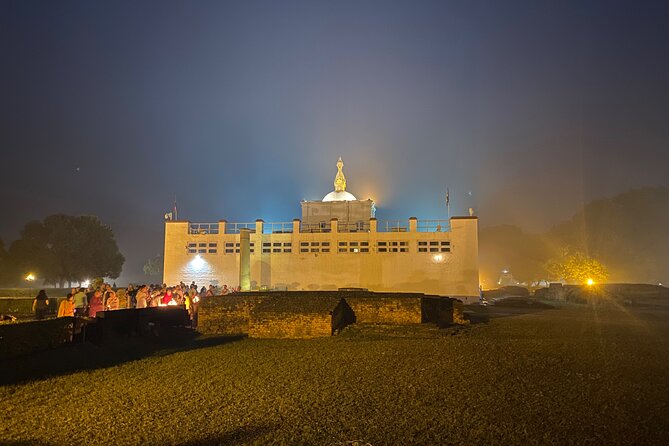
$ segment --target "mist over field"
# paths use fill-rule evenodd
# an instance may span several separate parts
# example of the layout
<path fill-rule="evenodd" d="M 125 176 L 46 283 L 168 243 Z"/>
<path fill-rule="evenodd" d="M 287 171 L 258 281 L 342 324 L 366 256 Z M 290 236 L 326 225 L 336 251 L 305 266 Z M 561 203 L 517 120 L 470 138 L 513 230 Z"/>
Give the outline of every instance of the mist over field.
<path fill-rule="evenodd" d="M 484 286 L 494 288 L 502 270 L 509 270 L 517 280 L 524 282 L 547 278 L 545 267 L 547 261 L 560 255 L 561 250 L 568 248 L 578 249 L 601 262 L 609 269 L 609 282 L 669 283 L 669 192 L 669 188 L 659 187 L 633 190 L 610 198 L 596 200 L 588 204 L 570 219 L 555 225 L 548 231 L 537 233 L 528 232 L 521 227 L 511 225 L 483 226 L 480 230 L 480 271 Z"/>

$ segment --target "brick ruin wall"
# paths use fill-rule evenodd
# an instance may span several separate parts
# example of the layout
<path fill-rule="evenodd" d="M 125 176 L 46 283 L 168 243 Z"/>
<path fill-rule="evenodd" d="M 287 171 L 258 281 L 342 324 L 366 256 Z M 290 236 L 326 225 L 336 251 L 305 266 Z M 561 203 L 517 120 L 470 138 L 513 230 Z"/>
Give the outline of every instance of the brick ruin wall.
<path fill-rule="evenodd" d="M 297 338 L 301 339 L 332 336 L 332 318 L 330 314 L 325 314 L 307 313 L 303 314 L 281 313 L 276 313 L 262 318 L 254 318 L 250 321 L 248 336 L 252 338 Z"/>
<path fill-rule="evenodd" d="M 255 304 L 250 310 L 250 318 L 248 336 L 256 338 L 307 338 L 331 336 L 333 333 L 332 316 L 341 299 L 334 295 L 314 293 L 284 294 L 283 292 L 281 296 L 267 295 Z"/>
<path fill-rule="evenodd" d="M 42 350 L 46 350 L 57 347 L 69 342 L 72 334 L 72 328 L 75 322 L 75 318 L 71 317 L 61 317 L 61 318 L 41 320 L 20 323 L 0 324 L 0 361 L 9 358 L 26 355 Z"/>
<path fill-rule="evenodd" d="M 346 302 L 350 305 L 355 315 L 357 323 L 388 324 L 395 324 L 399 325 L 412 324 L 420 324 L 422 321 L 421 302 L 422 298 L 418 295 L 399 296 L 391 294 L 385 294 L 377 296 L 357 297 L 345 297 Z"/>
<path fill-rule="evenodd" d="M 257 338 L 305 338 L 331 336 L 351 323 L 390 324 L 403 325 L 407 324 L 434 323 L 440 326 L 446 326 L 455 323 L 466 323 L 462 313 L 462 303 L 454 299 L 410 293 L 347 292 L 293 292 L 247 293 L 205 298 L 200 304 L 198 330 L 203 333 L 229 335 L 245 334 Z"/>
<path fill-rule="evenodd" d="M 250 314 L 251 310 L 256 304 L 262 300 L 263 296 L 255 295 L 235 294 L 233 295 L 217 296 L 204 298 L 199 304 L 198 313 L 198 329 L 201 333 L 230 335 L 249 334 Z"/>

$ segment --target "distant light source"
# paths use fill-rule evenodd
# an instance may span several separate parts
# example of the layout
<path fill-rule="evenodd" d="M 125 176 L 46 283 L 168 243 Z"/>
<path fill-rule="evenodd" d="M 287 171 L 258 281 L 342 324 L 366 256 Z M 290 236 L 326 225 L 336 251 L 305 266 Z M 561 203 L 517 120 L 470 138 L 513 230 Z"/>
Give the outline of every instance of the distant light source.
<path fill-rule="evenodd" d="M 592 278 L 588 278 L 586 281 L 586 284 L 589 286 L 591 286 L 595 284 L 595 282 Z"/>
<path fill-rule="evenodd" d="M 433 257 L 433 261 L 439 263 L 441 263 L 444 259 L 443 255 L 441 254 L 435 254 Z"/>
<path fill-rule="evenodd" d="M 25 280 L 31 282 L 35 280 L 35 275 L 33 273 L 29 273 L 25 278 Z"/>
<path fill-rule="evenodd" d="M 193 269 L 198 270 L 202 269 L 204 266 L 206 262 L 200 255 L 196 255 L 191 261 L 190 263 L 193 268 Z"/>

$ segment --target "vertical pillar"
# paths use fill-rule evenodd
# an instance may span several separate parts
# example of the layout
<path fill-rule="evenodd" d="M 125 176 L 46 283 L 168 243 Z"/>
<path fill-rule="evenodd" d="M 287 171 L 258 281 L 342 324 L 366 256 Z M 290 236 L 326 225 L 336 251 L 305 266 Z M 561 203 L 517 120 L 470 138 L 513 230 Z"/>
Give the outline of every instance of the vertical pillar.
<path fill-rule="evenodd" d="M 263 234 L 264 224 L 264 220 L 260 219 L 257 219 L 255 223 L 255 232 L 258 236 L 259 235 Z"/>
<path fill-rule="evenodd" d="M 369 256 L 370 256 L 368 277 L 369 283 L 383 283 L 383 263 L 379 257 L 377 257 L 378 231 L 378 223 L 377 218 L 373 217 L 369 219 Z"/>
<path fill-rule="evenodd" d="M 242 291 L 250 291 L 250 229 L 245 228 L 240 230 L 240 266 L 239 270 L 240 272 L 239 283 Z"/>
<path fill-rule="evenodd" d="M 224 234 L 226 233 L 226 229 L 227 221 L 225 220 L 220 220 L 219 223 L 219 234 Z"/>
<path fill-rule="evenodd" d="M 331 233 L 336 234 L 338 233 L 338 219 L 336 218 L 331 218 L 331 224 L 330 229 Z"/>
<path fill-rule="evenodd" d="M 416 232 L 417 232 L 417 218 L 415 217 L 410 217 L 409 220 L 409 232 L 413 233 Z"/>
<path fill-rule="evenodd" d="M 451 246 L 451 255 L 453 259 L 451 263 L 455 280 L 459 284 L 459 289 L 455 292 L 446 289 L 444 295 L 449 295 L 458 296 L 465 304 L 477 301 L 479 292 L 478 224 L 478 217 L 450 217 L 451 232 L 450 236 Z"/>
<path fill-rule="evenodd" d="M 293 227 L 291 240 L 292 244 L 291 252 L 294 254 L 299 254 L 300 250 L 301 232 L 301 219 L 293 219 Z"/>

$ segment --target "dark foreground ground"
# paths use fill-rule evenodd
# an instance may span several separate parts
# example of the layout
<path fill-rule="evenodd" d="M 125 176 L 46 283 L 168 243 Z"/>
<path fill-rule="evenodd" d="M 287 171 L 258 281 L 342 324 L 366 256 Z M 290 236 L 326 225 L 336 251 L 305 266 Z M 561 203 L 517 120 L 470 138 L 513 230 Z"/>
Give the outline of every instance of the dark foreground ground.
<path fill-rule="evenodd" d="M 337 337 L 315 340 L 251 340 L 199 339 L 137 360 L 138 350 L 127 353 L 80 346 L 36 357 L 0 363 L 5 378 L 0 390 L 0 444 L 315 444 L 319 445 L 492 444 L 669 444 L 669 309 L 657 307 L 630 309 L 575 307 L 527 310 L 500 306 L 482 310 L 490 314 L 473 314 L 477 323 L 463 330 L 441 330 L 431 327 L 352 327 Z M 49 362 L 58 375 L 23 383 L 16 380 L 37 376 L 34 367 L 46 368 Z"/>

